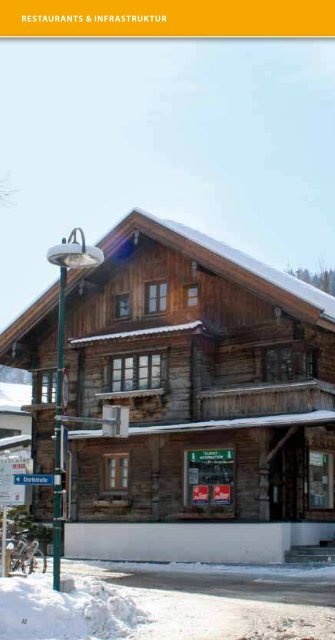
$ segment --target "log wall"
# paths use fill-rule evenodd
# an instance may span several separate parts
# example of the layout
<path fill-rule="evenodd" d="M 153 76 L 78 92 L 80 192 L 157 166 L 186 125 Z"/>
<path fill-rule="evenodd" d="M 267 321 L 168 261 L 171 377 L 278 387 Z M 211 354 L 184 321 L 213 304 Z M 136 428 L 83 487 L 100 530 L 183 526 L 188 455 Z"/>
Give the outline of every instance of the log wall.
<path fill-rule="evenodd" d="M 69 372 L 70 392 L 69 414 L 101 417 L 103 400 L 96 395 L 104 391 L 104 370 L 113 357 L 147 352 L 163 354 L 162 394 L 144 397 L 108 399 L 108 403 L 129 403 L 131 424 L 153 425 L 232 417 L 310 411 L 320 408 L 333 408 L 333 395 L 317 390 L 291 388 L 284 392 L 267 390 L 250 393 L 238 392 L 238 387 L 264 383 L 264 350 L 275 345 L 306 345 L 318 353 L 318 378 L 335 385 L 335 354 L 333 334 L 299 323 L 284 313 L 276 319 L 274 305 L 229 280 L 197 266 L 187 257 L 150 240 L 144 240 L 131 255 L 106 264 L 104 284 L 72 293 L 67 305 L 66 338 L 73 338 L 181 323 L 201 319 L 207 328 L 204 335 L 185 333 L 101 342 L 82 346 L 65 346 L 64 363 Z M 186 434 L 136 436 L 123 443 L 101 440 L 80 441 L 72 445 L 75 456 L 75 487 L 73 509 L 78 520 L 159 520 L 218 517 L 256 520 L 266 511 L 267 469 L 262 470 L 263 505 L 260 510 L 260 458 L 266 459 L 266 448 L 270 443 L 258 429 Z M 187 448 L 236 447 L 235 507 L 208 514 L 202 509 L 186 509 L 183 504 L 184 452 Z M 304 484 L 306 474 L 303 443 L 293 438 L 282 451 L 285 482 L 285 518 L 305 517 Z M 127 505 L 112 504 L 101 497 L 101 467 L 104 453 L 130 451 L 130 491 Z M 49 473 L 53 467 L 53 446 L 52 442 L 54 407 L 39 407 L 34 410 L 34 440 L 36 448 L 36 472 Z M 56 321 L 40 333 L 34 360 L 35 368 L 51 368 L 56 366 Z M 145 314 L 144 283 L 158 280 L 168 281 L 168 309 L 162 314 Z M 49 488 L 36 489 L 34 512 L 44 520 L 52 510 L 52 496 Z M 131 318 L 124 320 L 115 318 L 115 296 L 129 292 L 131 296 Z M 199 305 L 185 308 L 185 285 L 197 284 L 199 288 Z M 219 393 L 235 386 L 230 394 Z M 308 518 L 315 519 L 315 513 L 309 513 Z"/>
<path fill-rule="evenodd" d="M 209 433 L 134 436 L 122 443 L 111 440 L 87 440 L 84 445 L 81 441 L 75 445 L 78 449 L 78 464 L 81 471 L 78 483 L 78 519 L 82 521 L 101 520 L 105 521 L 116 520 L 136 521 L 147 520 L 175 521 L 191 519 L 197 520 L 235 518 L 247 520 L 259 520 L 259 457 L 260 453 L 259 436 L 257 430 L 250 431 L 233 431 L 225 433 Z M 234 448 L 236 452 L 236 460 L 235 493 L 233 506 L 223 506 L 214 508 L 185 506 L 183 498 L 184 490 L 184 454 L 188 449 L 213 448 Z M 130 474 L 128 499 L 129 505 L 120 507 L 106 496 L 102 489 L 102 477 L 103 453 L 129 453 Z"/>

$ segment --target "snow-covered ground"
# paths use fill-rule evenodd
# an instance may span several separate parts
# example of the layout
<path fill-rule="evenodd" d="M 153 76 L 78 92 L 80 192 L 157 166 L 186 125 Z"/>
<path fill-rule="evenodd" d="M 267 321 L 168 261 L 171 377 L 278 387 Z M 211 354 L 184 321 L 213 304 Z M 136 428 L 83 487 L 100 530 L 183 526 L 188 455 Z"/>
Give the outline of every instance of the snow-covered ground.
<path fill-rule="evenodd" d="M 102 572 L 108 569 L 120 572 L 139 571 L 146 571 L 162 573 L 168 572 L 179 573 L 194 573 L 236 575 L 245 575 L 256 576 L 260 578 L 264 578 L 272 576 L 278 579 L 282 578 L 301 578 L 305 580 L 311 579 L 318 582 L 318 579 L 335 581 L 335 564 L 331 563 L 322 565 L 314 564 L 278 564 L 274 563 L 265 565 L 249 564 L 240 565 L 232 564 L 183 563 L 179 562 L 160 563 L 138 562 L 113 562 L 97 560 L 88 560 L 84 561 L 76 560 L 65 560 L 61 561 L 67 572 L 70 566 L 77 571 L 82 567 L 87 568 L 92 566 L 97 573 L 101 568 Z"/>
<path fill-rule="evenodd" d="M 94 577 L 76 579 L 76 589 L 69 594 L 55 592 L 52 588 L 52 579 L 50 575 L 34 575 L 26 577 L 0 578 L 0 637 L 4 640 L 32 640 L 43 639 L 68 640 L 102 638 L 120 638 L 129 637 L 138 624 L 147 622 L 147 614 L 139 609 L 134 599 L 120 588 L 109 585 Z"/>
<path fill-rule="evenodd" d="M 335 609 L 329 607 L 278 603 L 275 597 L 268 601 L 235 597 L 225 597 L 196 592 L 116 585 L 102 580 L 113 572 L 124 576 L 132 572 L 170 572 L 182 578 L 182 573 L 203 575 L 207 577 L 223 573 L 235 576 L 249 576 L 253 583 L 268 582 L 270 591 L 283 580 L 300 579 L 316 585 L 335 581 L 335 565 L 316 568 L 275 565 L 268 566 L 186 565 L 171 563 L 167 565 L 130 563 L 91 562 L 62 560 L 62 573 L 72 574 L 75 579 L 75 590 L 68 594 L 53 592 L 51 572 L 44 576 L 0 578 L 0 638 L 4 640 L 84 640 L 128 638 L 134 640 L 286 640 L 335 640 Z"/>

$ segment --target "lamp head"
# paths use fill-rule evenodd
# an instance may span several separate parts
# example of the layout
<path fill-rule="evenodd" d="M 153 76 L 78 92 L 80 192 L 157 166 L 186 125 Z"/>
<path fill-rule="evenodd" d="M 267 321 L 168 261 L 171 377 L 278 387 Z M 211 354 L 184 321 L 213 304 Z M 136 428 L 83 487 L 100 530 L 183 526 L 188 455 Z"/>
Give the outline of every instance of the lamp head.
<path fill-rule="evenodd" d="M 104 260 L 104 254 L 100 248 L 93 246 L 86 246 L 85 239 L 83 232 L 80 228 L 76 228 L 71 233 L 67 242 L 64 240 L 62 244 L 51 247 L 47 253 L 47 258 L 50 263 L 55 264 L 61 267 L 71 268 L 75 269 L 80 268 L 88 268 L 100 265 Z M 77 243 L 76 234 L 77 230 L 81 235 L 81 243 Z"/>

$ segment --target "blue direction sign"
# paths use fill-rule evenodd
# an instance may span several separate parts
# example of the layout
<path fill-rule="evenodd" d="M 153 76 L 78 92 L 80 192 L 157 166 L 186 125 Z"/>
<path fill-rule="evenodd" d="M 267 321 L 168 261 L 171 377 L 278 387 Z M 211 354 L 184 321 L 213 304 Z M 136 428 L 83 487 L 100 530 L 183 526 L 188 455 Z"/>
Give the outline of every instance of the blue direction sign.
<path fill-rule="evenodd" d="M 34 485 L 38 486 L 49 485 L 54 485 L 54 476 L 50 474 L 14 474 L 14 485 Z"/>

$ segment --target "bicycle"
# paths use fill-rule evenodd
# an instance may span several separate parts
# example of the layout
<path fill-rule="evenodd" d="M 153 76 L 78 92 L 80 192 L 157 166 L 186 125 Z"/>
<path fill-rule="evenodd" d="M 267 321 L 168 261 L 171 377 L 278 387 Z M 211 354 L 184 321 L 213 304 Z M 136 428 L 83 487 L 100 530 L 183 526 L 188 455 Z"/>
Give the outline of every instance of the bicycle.
<path fill-rule="evenodd" d="M 10 567 L 10 573 L 14 573 L 21 570 L 23 574 L 41 573 L 45 573 L 47 568 L 47 560 L 45 555 L 39 548 L 39 544 L 38 540 L 28 541 L 26 535 L 29 530 L 25 530 L 14 533 L 10 541 L 14 544 L 14 548 L 11 554 Z"/>

